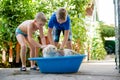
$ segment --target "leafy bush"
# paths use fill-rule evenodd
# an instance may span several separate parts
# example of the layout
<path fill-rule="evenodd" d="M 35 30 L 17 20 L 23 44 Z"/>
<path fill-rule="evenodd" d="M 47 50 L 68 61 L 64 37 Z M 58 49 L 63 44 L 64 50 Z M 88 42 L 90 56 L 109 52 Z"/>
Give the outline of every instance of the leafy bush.
<path fill-rule="evenodd" d="M 113 42 L 111 41 L 107 42 L 105 39 L 105 37 L 115 37 L 115 27 L 114 27 L 111 25 L 106 25 L 105 23 L 101 22 L 99 22 L 100 26 L 101 37 L 104 43 L 104 47 L 109 55 L 110 52 L 110 54 L 113 53 L 114 53 L 115 49 L 115 45 L 114 40 Z M 112 43 L 113 45 L 111 45 Z M 114 43 L 114 44 L 113 44 L 113 43 Z"/>
<path fill-rule="evenodd" d="M 90 58 L 93 60 L 101 60 L 105 58 L 106 54 L 107 54 L 105 49 L 104 46 L 104 42 L 103 42 L 100 32 L 101 34 L 100 26 L 98 25 L 96 25 L 95 31 L 97 31 L 93 34 L 95 34 L 92 40 L 92 46 Z"/>
<path fill-rule="evenodd" d="M 0 26 L 0 50 L 2 49 L 6 49 L 6 53 L 9 53 L 9 42 L 12 42 L 13 45 L 12 46 L 13 51 L 12 52 L 14 58 L 15 54 L 14 56 L 15 53 L 15 46 L 17 41 L 16 40 L 15 34 L 15 30 L 19 24 L 23 21 L 27 19 L 29 19 L 33 18 L 34 12 L 35 12 L 33 8 L 32 10 L 33 7 L 30 1 L 32 0 L 21 0 L 23 1 L 16 0 L 18 1 L 12 0 L 1 0 L 0 3 L 1 7 L 0 8 L 0 18 L 1 16 L 0 21 L 1 25 Z M 5 66 L 6 64 L 6 67 L 9 67 L 9 62 L 7 62 L 3 65 Z M 9 54 L 8 55 L 9 57 Z M 7 58 L 8 60 L 8 57 Z"/>
<path fill-rule="evenodd" d="M 107 25 L 102 22 L 100 22 L 100 26 L 101 34 L 102 37 L 114 37 L 115 35 L 115 27 L 108 25 Z"/>
<path fill-rule="evenodd" d="M 12 48 L 14 49 L 13 52 L 14 55 L 12 56 L 15 56 L 15 47 L 17 40 L 16 42 L 15 34 L 15 30 L 19 24 L 25 20 L 32 19 L 33 19 L 35 14 L 40 11 L 44 12 L 48 19 L 50 18 L 51 14 L 55 11 L 60 7 L 66 7 L 71 18 L 72 24 L 73 39 L 74 45 L 78 44 L 77 45 L 74 49 L 79 48 L 77 49 L 79 52 L 83 52 L 84 44 L 83 44 L 86 39 L 86 31 L 84 27 L 85 26 L 83 20 L 82 20 L 85 16 L 85 8 L 88 3 L 91 0 L 70 0 L 66 2 L 66 0 L 59 0 L 61 1 L 53 0 L 0 0 L 0 49 L 6 48 L 6 52 L 9 52 L 9 43 L 10 41 L 13 42 L 13 46 Z M 47 29 L 48 28 L 47 23 L 45 29 Z M 47 33 L 46 31 L 45 33 Z M 8 45 L 5 45 L 6 44 Z"/>
<path fill-rule="evenodd" d="M 85 48 L 84 50 L 85 47 L 83 46 L 85 46 L 84 43 L 87 39 L 85 26 L 85 22 L 81 19 L 76 20 L 78 19 L 76 18 L 77 19 L 74 18 L 75 21 L 72 23 L 72 30 L 73 34 L 72 32 L 73 38 L 73 43 L 74 41 L 73 45 L 73 49 L 78 52 L 80 53 L 84 53 Z"/>
<path fill-rule="evenodd" d="M 91 57 L 92 60 L 100 60 L 105 58 L 106 52 L 104 48 L 104 46 L 102 40 L 99 38 L 93 38 L 92 46 Z"/>

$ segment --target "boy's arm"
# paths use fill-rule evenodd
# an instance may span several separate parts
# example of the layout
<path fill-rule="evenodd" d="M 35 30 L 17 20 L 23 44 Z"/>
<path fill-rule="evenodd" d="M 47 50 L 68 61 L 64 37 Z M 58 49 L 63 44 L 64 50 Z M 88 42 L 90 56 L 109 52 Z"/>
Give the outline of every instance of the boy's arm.
<path fill-rule="evenodd" d="M 53 28 L 48 28 L 48 34 L 47 35 L 50 42 L 50 44 L 54 45 L 54 42 L 52 36 L 52 32 Z"/>
<path fill-rule="evenodd" d="M 33 29 L 33 25 L 29 25 L 29 27 L 27 29 L 28 39 L 31 44 L 35 47 L 41 47 L 41 45 L 33 39 L 32 34 L 33 32 L 32 27 Z"/>
<path fill-rule="evenodd" d="M 65 31 L 64 38 L 60 47 L 60 49 L 63 49 L 66 44 L 68 40 L 69 30 L 65 30 L 64 33 Z"/>
<path fill-rule="evenodd" d="M 63 49 L 66 44 L 68 40 L 69 33 L 71 25 L 70 26 L 71 22 L 70 18 L 71 17 L 67 16 L 66 26 L 64 32 L 64 38 L 62 42 L 62 46 L 61 44 L 60 49 Z"/>
<path fill-rule="evenodd" d="M 43 31 L 43 27 L 40 27 L 39 29 L 40 37 L 42 44 L 42 45 L 46 45 L 46 41 Z"/>

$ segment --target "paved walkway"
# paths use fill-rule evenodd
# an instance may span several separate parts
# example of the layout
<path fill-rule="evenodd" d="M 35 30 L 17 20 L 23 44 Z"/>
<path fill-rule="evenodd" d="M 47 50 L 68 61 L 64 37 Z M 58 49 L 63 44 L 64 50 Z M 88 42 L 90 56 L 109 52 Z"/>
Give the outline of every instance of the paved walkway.
<path fill-rule="evenodd" d="M 80 67 L 79 71 L 77 73 L 65 74 L 45 74 L 41 73 L 38 71 L 30 71 L 28 67 L 28 71 L 26 72 L 21 72 L 20 73 L 19 68 L 0 68 L 0 80 L 120 80 L 120 73 L 117 72 L 119 71 L 115 69 L 115 65 L 114 61 L 92 61 L 88 62 L 83 62 Z"/>

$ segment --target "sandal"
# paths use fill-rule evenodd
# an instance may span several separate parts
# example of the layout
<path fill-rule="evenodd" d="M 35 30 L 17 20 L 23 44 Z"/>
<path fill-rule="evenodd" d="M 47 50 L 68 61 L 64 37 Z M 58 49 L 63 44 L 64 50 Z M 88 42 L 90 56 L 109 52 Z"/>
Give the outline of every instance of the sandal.
<path fill-rule="evenodd" d="M 22 67 L 21 66 L 20 71 L 26 71 L 27 70 L 26 67 Z"/>
<path fill-rule="evenodd" d="M 29 69 L 31 70 L 35 70 L 39 71 L 39 68 L 35 66 L 35 67 Z"/>

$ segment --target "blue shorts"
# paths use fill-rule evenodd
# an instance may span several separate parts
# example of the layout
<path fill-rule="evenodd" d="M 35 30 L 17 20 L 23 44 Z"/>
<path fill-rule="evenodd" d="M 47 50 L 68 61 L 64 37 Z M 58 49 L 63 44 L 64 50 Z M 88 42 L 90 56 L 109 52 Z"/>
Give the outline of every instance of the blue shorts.
<path fill-rule="evenodd" d="M 17 28 L 15 33 L 17 37 L 18 34 L 21 34 L 25 37 L 27 37 L 27 34 L 23 32 L 18 28 Z"/>
<path fill-rule="evenodd" d="M 54 42 L 59 42 L 59 38 L 62 31 L 64 36 L 64 30 L 59 30 L 55 28 L 53 28 L 53 32 L 52 33 Z M 72 39 L 72 34 L 71 30 L 70 30 L 68 38 L 68 41 L 71 41 Z"/>

